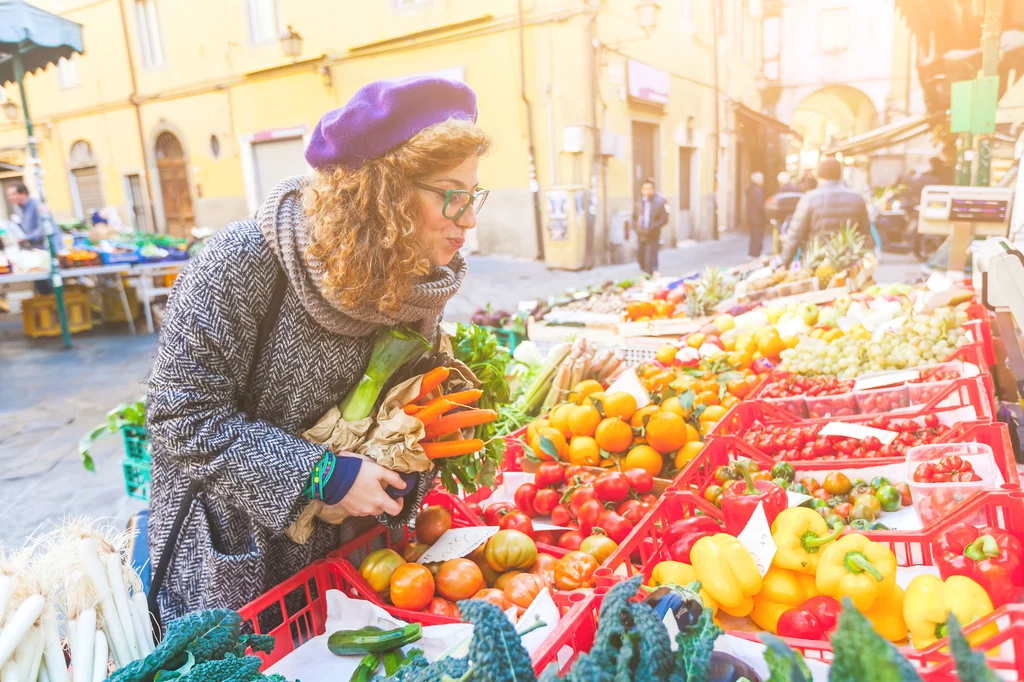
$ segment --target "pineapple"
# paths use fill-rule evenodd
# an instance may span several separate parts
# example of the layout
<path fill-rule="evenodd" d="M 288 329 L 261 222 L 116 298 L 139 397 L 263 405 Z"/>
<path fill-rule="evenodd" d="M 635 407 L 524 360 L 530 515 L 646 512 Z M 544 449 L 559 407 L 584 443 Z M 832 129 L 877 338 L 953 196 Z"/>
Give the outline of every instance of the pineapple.
<path fill-rule="evenodd" d="M 686 298 L 684 305 L 684 309 L 686 316 L 692 319 L 706 317 L 710 315 L 714 312 L 714 307 L 718 301 L 711 295 L 706 281 L 698 283 L 691 289 Z"/>

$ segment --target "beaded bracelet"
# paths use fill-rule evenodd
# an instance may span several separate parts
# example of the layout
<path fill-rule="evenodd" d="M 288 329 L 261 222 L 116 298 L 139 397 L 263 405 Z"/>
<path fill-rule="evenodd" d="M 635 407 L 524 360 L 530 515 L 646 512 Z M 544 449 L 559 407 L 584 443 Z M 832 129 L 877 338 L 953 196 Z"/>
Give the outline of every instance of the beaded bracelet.
<path fill-rule="evenodd" d="M 322 500 L 324 489 L 336 469 L 336 456 L 328 450 L 315 466 L 309 477 L 306 489 L 303 491 L 303 495 L 310 499 Z"/>

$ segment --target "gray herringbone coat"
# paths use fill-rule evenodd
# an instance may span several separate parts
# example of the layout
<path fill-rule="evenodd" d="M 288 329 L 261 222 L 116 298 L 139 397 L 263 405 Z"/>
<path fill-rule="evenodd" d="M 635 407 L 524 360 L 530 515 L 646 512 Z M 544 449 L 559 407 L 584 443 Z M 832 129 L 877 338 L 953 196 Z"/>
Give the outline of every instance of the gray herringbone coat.
<path fill-rule="evenodd" d="M 275 327 L 258 362 L 252 387 L 245 385 L 259 327 L 268 307 L 278 273 L 275 258 L 255 222 L 245 220 L 225 228 L 183 269 L 169 300 L 154 368 L 149 381 L 148 416 L 153 464 L 149 537 L 152 566 L 156 565 L 189 482 L 198 477 L 203 485 L 185 521 L 159 600 L 164 622 L 198 608 L 238 608 L 327 554 L 374 519 L 351 519 L 339 527 L 319 522 L 305 546 L 295 544 L 283 534 L 302 508 L 301 494 L 309 473 L 325 449 L 296 437 L 352 389 L 368 363 L 373 337 L 350 337 L 329 333 L 314 321 L 290 288 L 287 292 Z M 417 508 L 430 479 L 422 475 L 418 492 L 406 498 L 404 517 Z M 400 526 L 405 518 L 389 521 Z"/>

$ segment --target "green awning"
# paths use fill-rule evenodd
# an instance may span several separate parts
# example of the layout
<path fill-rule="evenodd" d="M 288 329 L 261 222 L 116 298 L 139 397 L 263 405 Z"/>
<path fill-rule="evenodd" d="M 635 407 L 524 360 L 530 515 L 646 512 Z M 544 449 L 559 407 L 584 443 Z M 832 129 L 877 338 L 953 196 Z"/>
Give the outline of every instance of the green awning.
<path fill-rule="evenodd" d="M 0 86 L 15 81 L 12 55 L 16 50 L 21 53 L 24 70 L 28 73 L 44 70 L 51 64 L 56 64 L 60 58 L 69 58 L 75 53 L 84 54 L 84 46 L 82 25 L 42 10 L 21 0 L 0 0 Z"/>

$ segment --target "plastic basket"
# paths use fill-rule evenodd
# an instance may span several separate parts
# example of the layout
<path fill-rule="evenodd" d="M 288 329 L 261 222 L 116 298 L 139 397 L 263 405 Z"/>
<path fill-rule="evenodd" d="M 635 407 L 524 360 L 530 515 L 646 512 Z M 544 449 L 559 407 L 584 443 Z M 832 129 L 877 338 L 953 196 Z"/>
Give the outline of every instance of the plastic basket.
<path fill-rule="evenodd" d="M 148 446 L 148 430 L 143 426 L 126 426 L 121 427 L 121 433 L 124 445 L 126 456 L 130 459 L 147 462 L 151 461 Z"/>
<path fill-rule="evenodd" d="M 123 458 L 121 462 L 125 483 L 126 494 L 132 498 L 148 502 L 150 498 L 151 472 L 151 465 L 149 461 L 129 458 Z"/>
<path fill-rule="evenodd" d="M 980 523 L 1006 529 L 1019 529 L 1024 523 L 1024 491 L 991 491 L 968 500 L 959 508 L 930 529 L 920 532 L 879 531 L 871 534 L 871 540 L 890 546 L 900 566 L 933 565 L 937 553 L 936 540 L 950 525 L 963 522 Z M 599 587 L 609 587 L 639 572 L 647 581 L 658 562 L 670 559 L 662 539 L 664 531 L 673 521 L 699 513 L 707 513 L 709 504 L 689 492 L 674 491 L 666 493 L 609 558 L 605 565 L 596 573 Z M 974 648 L 984 650 L 994 648 L 1003 642 L 1013 641 L 1015 646 L 985 659 L 993 668 L 1000 671 L 1012 671 L 1024 677 L 1024 606 L 1011 605 L 998 609 L 992 616 L 965 628 L 965 632 L 971 632 L 994 620 L 1000 620 L 1001 632 Z M 950 658 L 938 644 L 919 651 L 905 647 L 900 650 L 924 673 L 927 680 L 949 680 Z M 829 661 L 832 655 L 830 643 L 788 639 L 786 643 L 809 659 Z M 749 640 L 758 640 L 755 633 L 730 631 L 729 634 Z M 1016 638 L 1007 637 L 1005 629 L 1012 629 Z"/>
<path fill-rule="evenodd" d="M 141 261 L 141 257 L 137 251 L 123 252 L 108 252 L 102 251 L 100 255 L 101 260 L 104 265 L 121 264 L 133 264 Z"/>
<path fill-rule="evenodd" d="M 493 333 L 497 338 L 499 344 L 507 348 L 510 352 L 515 350 L 519 343 L 521 343 L 526 338 L 513 329 L 488 327 L 487 329 Z"/>

